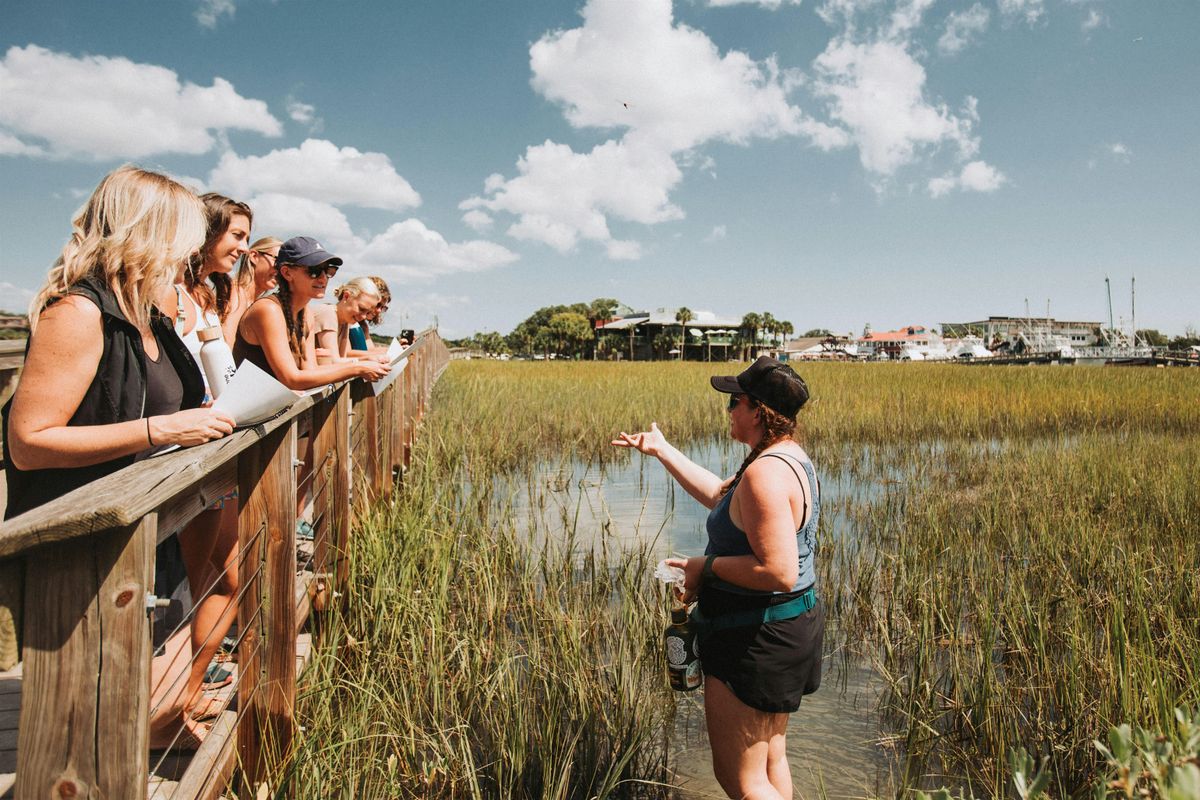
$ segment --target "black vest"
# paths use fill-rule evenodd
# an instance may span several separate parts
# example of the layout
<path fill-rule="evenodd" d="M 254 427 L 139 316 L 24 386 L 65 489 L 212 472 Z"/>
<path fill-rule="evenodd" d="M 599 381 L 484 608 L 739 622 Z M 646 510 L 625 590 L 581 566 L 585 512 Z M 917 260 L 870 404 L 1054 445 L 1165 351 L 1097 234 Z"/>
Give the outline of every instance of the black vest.
<path fill-rule="evenodd" d="M 141 418 L 146 404 L 146 358 L 140 332 L 123 314 L 112 291 L 102 279 L 91 275 L 69 289 L 67 294 L 83 296 L 101 309 L 104 347 L 96 373 L 82 401 L 67 424 L 73 426 L 112 424 Z M 19 470 L 6 458 L 8 504 L 4 512 L 6 520 L 133 463 L 135 454 L 83 467 Z M 168 321 L 154 309 L 150 323 L 161 348 L 179 375 L 183 386 L 182 409 L 198 407 L 204 399 L 204 383 L 197 364 Z M 8 431 L 12 399 L 3 408 L 3 433 L 6 453 L 9 449 Z"/>

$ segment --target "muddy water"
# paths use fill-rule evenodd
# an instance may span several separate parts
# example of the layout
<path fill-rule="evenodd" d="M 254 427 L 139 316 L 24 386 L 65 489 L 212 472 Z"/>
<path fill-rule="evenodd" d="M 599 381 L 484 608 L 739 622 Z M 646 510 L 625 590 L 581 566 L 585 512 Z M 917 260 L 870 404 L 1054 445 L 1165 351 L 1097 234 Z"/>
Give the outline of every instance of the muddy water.
<path fill-rule="evenodd" d="M 705 521 L 708 511 L 679 488 L 656 460 L 634 454 L 603 466 L 572 461 L 543 464 L 511 491 L 504 493 L 517 522 L 539 545 L 550 537 L 557 538 L 572 530 L 576 548 L 603 546 L 611 549 L 649 547 L 657 558 L 673 555 L 689 556 L 702 553 L 706 544 Z M 797 798 L 865 798 L 891 795 L 889 751 L 882 747 L 877 705 L 881 683 L 865 664 L 837 665 L 829 657 L 821 690 L 805 698 L 799 711 L 789 718 L 788 753 Z M 683 798 L 725 797 L 713 775 L 703 713 L 703 692 L 677 695 L 678 707 L 671 760 Z M 689 449 L 688 456 L 719 475 L 733 475 L 746 451 L 739 445 L 716 442 Z M 830 509 L 863 493 L 863 486 L 848 475 L 822 475 L 822 503 Z M 851 536 L 838 514 L 827 514 L 822 535 L 833 537 Z"/>

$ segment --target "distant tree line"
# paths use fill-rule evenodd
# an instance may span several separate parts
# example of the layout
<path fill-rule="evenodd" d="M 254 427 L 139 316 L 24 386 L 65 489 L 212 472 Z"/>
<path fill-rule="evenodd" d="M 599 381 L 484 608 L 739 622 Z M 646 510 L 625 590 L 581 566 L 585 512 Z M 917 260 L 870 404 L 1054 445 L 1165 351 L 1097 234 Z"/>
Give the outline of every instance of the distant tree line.
<path fill-rule="evenodd" d="M 476 333 L 467 338 L 446 340 L 450 346 L 470 348 L 491 355 L 506 355 L 593 359 L 631 358 L 631 336 L 625 332 L 605 331 L 598 325 L 613 319 L 621 303 L 614 298 L 597 298 L 588 303 L 546 306 L 537 310 L 505 335 L 493 331 Z M 779 319 L 769 312 L 750 312 L 742 318 L 740 329 L 731 335 L 743 360 L 752 355 L 756 347 L 777 347 L 796 330 L 790 321 Z M 660 332 L 649 343 L 655 358 L 670 359 L 673 350 L 682 357 L 686 353 L 687 325 L 697 317 L 691 309 L 681 306 L 673 316 L 678 327 Z M 813 329 L 805 335 L 830 335 L 826 329 Z"/>

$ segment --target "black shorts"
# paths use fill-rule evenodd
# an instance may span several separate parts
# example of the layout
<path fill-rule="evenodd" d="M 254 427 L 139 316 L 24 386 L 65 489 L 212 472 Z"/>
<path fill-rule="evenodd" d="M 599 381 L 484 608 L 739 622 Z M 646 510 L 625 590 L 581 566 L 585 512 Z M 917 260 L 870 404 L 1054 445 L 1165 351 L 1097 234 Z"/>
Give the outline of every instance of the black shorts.
<path fill-rule="evenodd" d="M 819 600 L 808 612 L 787 620 L 717 630 L 700 639 L 698 650 L 705 674 L 724 682 L 740 701 L 757 710 L 774 713 L 790 713 L 798 710 L 802 696 L 816 691 L 821 681 L 824 623 L 824 607 Z M 702 614 L 711 619 L 728 612 L 763 606 L 762 598 L 734 594 L 713 588 L 704 588 L 699 599 Z M 786 601 L 798 593 L 774 596 L 769 604 L 774 605 Z"/>

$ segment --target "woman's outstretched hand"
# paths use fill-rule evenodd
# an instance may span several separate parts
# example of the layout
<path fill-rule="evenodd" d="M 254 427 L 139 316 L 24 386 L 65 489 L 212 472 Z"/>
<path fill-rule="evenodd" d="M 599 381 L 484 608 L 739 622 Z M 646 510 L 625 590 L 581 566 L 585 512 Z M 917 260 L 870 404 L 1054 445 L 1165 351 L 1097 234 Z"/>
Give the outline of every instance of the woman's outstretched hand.
<path fill-rule="evenodd" d="M 644 454 L 657 457 L 666 445 L 666 441 L 658 427 L 656 422 L 651 422 L 651 430 L 632 434 L 622 431 L 617 439 L 613 439 L 610 444 L 617 447 L 633 448 Z"/>

